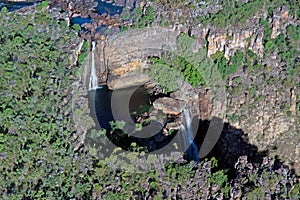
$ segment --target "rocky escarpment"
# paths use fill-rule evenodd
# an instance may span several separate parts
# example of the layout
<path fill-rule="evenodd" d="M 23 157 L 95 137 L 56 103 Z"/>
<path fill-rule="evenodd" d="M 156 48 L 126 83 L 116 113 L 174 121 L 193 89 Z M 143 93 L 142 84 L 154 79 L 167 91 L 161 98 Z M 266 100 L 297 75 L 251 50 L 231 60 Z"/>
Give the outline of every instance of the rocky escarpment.
<path fill-rule="evenodd" d="M 148 77 L 139 72 L 149 67 L 145 61 L 148 55 L 158 55 L 165 50 L 174 50 L 176 45 L 176 39 L 180 32 L 184 32 L 195 37 L 197 41 L 191 50 L 196 51 L 206 44 L 208 57 L 220 50 L 228 60 L 238 50 L 244 51 L 251 50 L 256 54 L 261 62 L 261 67 L 257 69 L 252 69 L 243 66 L 230 76 L 226 86 L 226 120 L 235 127 L 242 130 L 249 139 L 250 143 L 258 147 L 259 151 L 270 150 L 273 155 L 277 155 L 295 168 L 299 169 L 299 137 L 299 129 L 296 125 L 299 121 L 297 110 L 297 88 L 289 81 L 287 69 L 275 53 L 264 59 L 264 27 L 260 25 L 260 18 L 267 19 L 271 27 L 271 39 L 282 33 L 286 33 L 286 27 L 290 24 L 298 24 L 289 13 L 285 6 L 274 10 L 271 18 L 267 18 L 267 13 L 263 12 L 252 18 L 242 26 L 230 26 L 223 28 L 210 26 L 196 25 L 169 24 L 169 29 L 132 30 L 119 35 L 112 34 L 103 41 L 97 40 L 96 61 L 99 84 L 106 84 L 112 89 L 117 89 L 135 85 L 148 85 L 149 89 L 155 87 Z M 221 105 L 217 105 L 214 92 L 206 88 L 197 89 L 196 93 L 199 97 L 192 100 L 198 104 L 193 107 L 201 119 L 211 119 L 213 115 L 221 110 Z M 230 145 L 234 139 L 234 132 L 224 140 L 224 152 L 232 152 L 227 155 L 239 151 L 240 145 Z M 126 5 L 121 1 L 116 3 L 123 6 L 131 7 L 144 4 L 138 1 L 127 1 Z M 84 38 L 93 39 L 105 39 L 91 35 Z M 180 101 L 180 93 L 170 98 Z M 161 99 L 163 106 L 168 107 L 165 100 Z M 157 13 L 158 22 L 163 11 Z M 201 12 L 206 13 L 207 9 L 203 8 Z M 156 7 L 156 12 L 163 8 Z M 214 9 L 220 9 L 216 5 Z M 71 13 L 77 9 L 71 9 Z M 184 8 L 180 12 L 185 13 Z M 154 90 L 159 91 L 159 87 Z"/>
<path fill-rule="evenodd" d="M 240 68 L 236 73 L 232 74 L 228 83 L 227 100 L 227 120 L 235 127 L 244 131 L 248 137 L 250 143 L 258 147 L 259 151 L 269 150 L 271 155 L 276 155 L 299 172 L 300 170 L 299 161 L 300 156 L 299 152 L 300 148 L 299 144 L 300 138 L 299 136 L 300 130 L 298 125 L 300 120 L 298 111 L 296 111 L 296 97 L 295 93 L 296 88 L 295 84 L 300 82 L 299 76 L 295 75 L 291 76 L 287 70 L 287 66 L 281 62 L 279 57 L 274 52 L 273 56 L 263 59 L 264 65 L 255 70 L 250 67 Z M 269 20 L 272 25 L 272 33 L 271 37 L 275 37 L 281 33 L 285 33 L 288 24 L 293 23 L 293 19 L 289 15 L 285 7 L 274 10 L 273 18 Z M 233 141 L 232 137 L 229 141 Z M 236 151 L 229 147 L 232 151 Z"/>
<path fill-rule="evenodd" d="M 97 66 L 99 85 L 106 84 L 110 89 L 114 90 L 131 87 L 132 86 L 144 86 L 153 93 L 164 92 L 153 82 L 152 82 L 147 74 L 143 73 L 144 70 L 149 68 L 148 63 L 146 61 L 149 56 L 159 56 L 164 51 L 175 51 L 176 49 L 177 38 L 180 32 L 169 29 L 161 28 L 150 28 L 148 29 L 128 31 L 113 37 L 108 38 L 108 41 L 97 42 L 97 50 L 95 56 Z M 176 115 L 180 114 L 184 108 L 190 104 L 191 108 L 190 108 L 197 116 L 199 113 L 198 105 L 191 106 L 194 100 L 198 99 L 197 92 L 187 83 L 183 82 L 180 90 L 171 94 L 171 97 L 167 99 L 162 98 L 157 100 L 154 106 L 157 109 L 163 110 L 164 113 Z M 105 70 L 107 72 L 105 76 L 102 75 Z"/>
<path fill-rule="evenodd" d="M 230 58 L 238 50 L 244 51 L 249 49 L 256 53 L 258 57 L 265 62 L 265 67 L 257 71 L 244 68 L 240 68 L 237 72 L 231 75 L 227 84 L 227 121 L 231 123 L 234 127 L 242 129 L 249 138 L 249 142 L 257 146 L 260 151 L 268 149 L 272 149 L 273 155 L 278 155 L 288 163 L 298 169 L 300 161 L 294 158 L 299 158 L 299 146 L 297 137 L 299 130 L 295 125 L 297 122 L 295 93 L 296 89 L 293 85 L 289 85 L 287 78 L 288 76 L 284 66 L 276 58 L 271 58 L 263 59 L 264 48 L 263 44 L 264 28 L 259 25 L 259 18 L 253 18 L 249 26 L 240 29 L 205 27 L 196 27 L 192 28 L 190 34 L 195 36 L 197 43 L 192 47 L 195 51 L 207 42 L 208 56 L 220 51 L 224 53 L 225 57 Z M 143 60 L 149 55 L 157 55 L 168 48 L 170 50 L 175 49 L 176 43 L 176 38 L 181 31 L 189 32 L 186 30 L 173 29 L 171 32 L 152 29 L 149 29 L 147 34 L 139 30 L 126 33 L 124 36 L 117 36 L 107 42 L 104 51 L 107 56 L 106 62 L 111 76 L 108 77 L 107 84 L 113 89 L 125 87 L 132 85 L 141 85 L 150 81 L 147 76 L 140 77 L 138 70 L 149 67 Z M 198 107 L 195 111 L 203 119 L 211 119 L 214 113 L 221 110 L 216 110 L 216 104 L 212 103 L 214 98 L 214 93 L 209 90 L 196 92 L 199 97 L 198 102 Z M 293 22 L 284 7 L 274 12 L 274 18 L 271 19 L 272 25 L 272 38 L 280 33 L 285 31 L 287 24 Z M 231 155 L 235 152 L 239 152 L 236 148 L 244 148 L 239 145 L 229 145 L 234 139 L 231 138 L 227 141 L 223 141 L 227 146 L 224 151 Z M 174 114 L 174 111 L 166 110 L 169 106 L 167 102 L 162 99 L 156 103 L 156 107 L 163 110 L 162 105 L 165 105 L 165 112 Z M 178 100 L 180 95 L 178 95 L 172 98 Z M 290 148 L 283 148 L 286 144 Z M 176 115 L 181 111 L 176 111 Z"/>
<path fill-rule="evenodd" d="M 261 58 L 263 57 L 264 48 L 263 43 L 264 30 L 263 27 L 259 26 L 260 17 L 266 17 L 266 12 L 260 16 L 256 16 L 251 19 L 247 24 L 247 26 L 241 29 L 238 27 L 229 26 L 222 30 L 213 28 L 203 28 L 200 34 L 196 32 L 195 35 L 201 35 L 199 36 L 203 38 L 207 38 L 208 44 L 208 51 L 207 55 L 210 56 L 218 51 L 222 51 L 227 59 L 234 55 L 234 54 L 237 49 L 247 49 L 251 50 Z M 270 21 L 272 25 L 272 31 L 271 38 L 276 38 L 281 32 L 285 31 L 288 24 L 294 23 L 292 18 L 289 15 L 288 10 L 285 6 L 281 8 L 278 8 L 274 11 L 273 16 Z"/>
<path fill-rule="evenodd" d="M 202 39 L 207 39 L 207 49 L 208 47 L 207 56 L 210 56 L 214 54 L 218 51 L 223 52 L 225 57 L 228 59 L 239 49 L 249 49 L 256 53 L 261 59 L 263 55 L 263 29 L 260 27 L 251 27 L 244 29 L 234 29 L 230 28 L 221 30 L 213 27 L 209 28 L 206 27 L 201 29 L 200 28 L 196 28 L 192 30 L 192 34 L 196 36 L 197 38 Z M 253 23 L 258 23 L 259 19 L 255 19 Z"/>
<path fill-rule="evenodd" d="M 110 89 L 114 90 L 131 86 L 142 85 L 149 81 L 149 77 L 141 73 L 137 73 L 138 69 L 143 69 L 148 67 L 146 63 L 142 61 L 149 56 L 157 56 L 164 50 L 174 50 L 176 47 L 176 37 L 179 33 L 168 29 L 160 28 L 155 29 L 135 30 L 125 32 L 122 34 L 111 37 L 106 41 L 97 43 L 97 52 L 95 56 L 98 64 L 97 67 L 99 74 L 105 69 L 108 68 L 110 76 L 107 77 L 106 83 Z M 97 76 L 101 79 L 101 73 Z M 102 58 L 104 62 L 99 62 Z M 102 51 L 102 56 L 100 55 Z"/>

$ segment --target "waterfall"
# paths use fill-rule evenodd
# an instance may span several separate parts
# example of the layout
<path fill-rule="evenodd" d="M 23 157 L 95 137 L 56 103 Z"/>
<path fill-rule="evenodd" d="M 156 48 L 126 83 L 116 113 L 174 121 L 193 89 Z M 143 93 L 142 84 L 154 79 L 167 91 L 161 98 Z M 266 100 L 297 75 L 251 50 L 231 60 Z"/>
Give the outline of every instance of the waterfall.
<path fill-rule="evenodd" d="M 95 41 L 92 41 L 92 47 L 91 64 L 91 70 L 90 79 L 89 86 L 89 90 L 93 90 L 97 89 L 98 85 L 97 75 L 96 71 L 94 51 L 95 51 L 96 43 Z"/>
<path fill-rule="evenodd" d="M 183 125 L 179 126 L 181 127 L 181 132 L 183 137 L 184 149 L 186 150 L 185 155 L 186 153 L 187 160 L 193 160 L 196 162 L 200 162 L 199 155 L 199 153 L 197 145 L 195 143 L 193 137 L 194 139 L 193 131 L 191 126 L 192 122 L 188 108 L 186 108 L 185 107 L 184 112 L 186 127 Z"/>
<path fill-rule="evenodd" d="M 181 124 L 180 127 L 181 129 L 181 133 L 183 137 L 183 144 L 184 150 L 187 150 L 189 147 L 190 146 L 188 141 L 187 134 L 186 130 L 184 125 Z"/>

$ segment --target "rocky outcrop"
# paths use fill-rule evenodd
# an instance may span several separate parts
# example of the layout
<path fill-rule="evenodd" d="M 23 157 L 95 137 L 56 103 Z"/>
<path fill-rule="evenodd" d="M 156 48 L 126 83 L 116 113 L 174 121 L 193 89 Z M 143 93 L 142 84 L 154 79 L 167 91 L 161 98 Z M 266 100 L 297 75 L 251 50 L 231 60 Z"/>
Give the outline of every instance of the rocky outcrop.
<path fill-rule="evenodd" d="M 256 195 L 260 194 L 262 198 L 267 199 L 273 199 L 276 195 L 279 197 L 278 193 L 283 184 L 287 187 L 294 185 L 290 190 L 294 189 L 298 181 L 294 173 L 285 166 L 279 163 L 278 161 L 266 156 L 261 159 L 261 161 L 257 160 L 251 162 L 248 156 L 240 156 L 234 166 L 234 174 L 235 178 L 232 182 L 230 193 L 231 199 L 243 199 L 245 191 L 249 191 L 248 189 L 254 185 L 258 185 L 255 187 L 260 189 L 255 191 L 257 192 L 251 191 Z M 281 196 L 281 198 L 285 199 L 289 199 L 288 194 L 292 192 L 287 192 L 285 197 Z M 256 179 L 252 179 L 251 175 L 255 175 Z M 248 184 L 244 183 L 250 183 L 251 181 L 252 185 Z M 273 190 L 269 185 L 272 185 Z M 271 180 L 274 181 L 270 184 Z"/>
<path fill-rule="evenodd" d="M 154 108 L 160 110 L 161 110 L 166 114 L 177 115 L 181 113 L 186 106 L 186 102 L 180 100 L 176 100 L 172 98 L 167 97 L 163 97 L 156 100 L 153 104 Z"/>
<path fill-rule="evenodd" d="M 164 50 L 175 50 L 176 46 L 176 40 L 179 33 L 169 29 L 159 28 L 153 28 L 151 29 L 147 29 L 127 31 L 125 33 L 110 37 L 107 41 L 97 44 L 96 62 L 101 64 L 96 66 L 99 72 L 104 68 L 108 69 L 108 73 L 109 75 L 106 82 L 109 88 L 113 90 L 136 85 L 143 85 L 149 81 L 149 77 L 143 74 L 139 70 L 147 69 L 148 65 L 140 60 L 144 59 L 149 56 L 159 55 Z M 97 59 L 102 59 L 102 62 L 97 61 Z M 98 56 L 100 52 L 102 52 L 102 56 Z"/>
<path fill-rule="evenodd" d="M 194 88 L 188 83 L 184 81 L 180 81 L 180 89 L 176 91 L 171 93 L 170 96 L 170 97 L 175 99 L 184 101 L 189 102 L 193 101 L 198 99 L 198 95 L 196 89 Z"/>
<path fill-rule="evenodd" d="M 208 51 L 207 52 L 207 56 L 211 56 L 218 51 L 223 52 L 225 57 L 228 59 L 239 49 L 249 49 L 261 57 L 263 56 L 263 29 L 260 27 L 251 27 L 243 29 L 230 28 L 226 29 L 219 29 L 212 27 L 207 27 L 203 28 L 194 28 L 191 33 L 200 41 L 205 39 L 208 42 L 207 47 Z M 252 23 L 258 23 L 258 19 L 255 20 L 257 21 Z"/>
<path fill-rule="evenodd" d="M 10 2 L 30 2 L 32 1 L 24 0 L 7 0 Z"/>
<path fill-rule="evenodd" d="M 126 7 L 132 9 L 137 8 L 135 7 L 140 7 L 146 3 L 142 0 L 114 0 L 115 4 L 118 6 Z"/>
<path fill-rule="evenodd" d="M 71 54 L 69 58 L 71 65 L 76 65 L 76 64 L 78 61 L 78 57 L 82 50 L 82 45 L 83 47 L 84 40 L 81 40 L 81 41 L 77 47 L 73 50 L 72 49 L 73 54 Z"/>
<path fill-rule="evenodd" d="M 81 18 L 88 18 L 90 22 L 89 23 L 85 23 L 81 25 L 82 29 L 80 32 L 80 36 L 85 39 L 89 41 L 94 40 L 103 40 L 109 35 L 118 33 L 120 31 L 119 27 L 126 25 L 128 23 L 123 21 L 119 15 L 114 13 L 110 14 L 111 13 L 102 13 L 100 16 L 96 10 L 99 6 L 97 1 L 91 0 L 80 1 L 78 0 L 50 0 L 50 7 L 53 9 L 59 7 L 67 13 L 67 17 L 72 23 L 72 18 L 80 17 Z M 115 6 L 112 3 L 111 6 Z M 74 24 L 68 24 L 72 26 Z M 106 12 L 110 12 L 109 10 Z"/>
<path fill-rule="evenodd" d="M 274 150 L 274 155 L 279 154 L 291 164 L 295 160 L 299 169 L 299 144 L 297 144 L 297 132 L 296 103 L 296 87 L 286 85 L 288 81 L 278 82 L 287 78 L 286 70 L 275 59 L 267 65 L 273 67 L 272 72 L 268 73 L 264 69 L 256 70 L 255 74 L 248 73 L 246 67 L 233 74 L 226 86 L 226 92 L 219 94 L 212 90 L 194 90 L 186 85 L 183 85 L 181 90 L 175 92 L 168 97 L 157 99 L 154 103 L 155 109 L 161 110 L 166 114 L 179 115 L 187 104 L 192 105 L 190 113 L 199 114 L 201 119 L 208 119 L 226 111 L 227 121 L 235 127 L 244 131 L 249 137 L 249 142 L 258 147 L 260 151 L 282 146 L 280 152 Z M 176 39 L 180 31 L 174 29 L 152 28 L 139 30 L 131 30 L 118 35 L 112 36 L 102 43 L 97 44 L 97 53 L 102 55 L 95 58 L 102 64 L 97 65 L 98 72 L 106 70 L 107 78 L 105 83 L 113 90 L 137 85 L 152 84 L 147 76 L 138 72 L 149 67 L 143 60 L 147 57 L 158 55 L 165 50 L 176 50 Z M 207 41 L 208 57 L 220 50 L 228 60 L 239 49 L 243 50 L 250 49 L 262 60 L 264 51 L 263 43 L 264 29 L 259 24 L 259 18 L 255 16 L 245 28 L 229 27 L 225 28 L 203 27 L 192 27 L 190 32 L 197 40 L 191 50 L 196 51 L 203 46 L 205 40 Z M 272 39 L 282 33 L 289 21 L 289 15 L 285 8 L 274 10 L 274 16 L 272 20 Z M 243 146 L 236 146 L 233 151 Z M 293 116 L 286 116 L 290 112 Z M 242 80 L 239 84 L 238 78 Z M 224 84 L 219 86 L 225 88 Z M 287 148 L 282 147 L 289 144 Z"/>
<path fill-rule="evenodd" d="M 223 52 L 225 57 L 228 59 L 239 49 L 249 49 L 256 53 L 262 59 L 264 50 L 263 43 L 264 30 L 259 24 L 259 17 L 255 16 L 249 20 L 246 27 L 241 29 L 238 27 L 232 27 L 230 24 L 228 27 L 224 28 L 207 27 L 199 28 L 197 27 L 192 30 L 192 34 L 196 36 L 197 38 L 206 39 L 208 43 L 207 46 L 208 49 L 207 56 L 210 56 L 218 51 Z M 289 18 L 289 12 L 286 6 L 281 7 L 274 10 L 271 25 L 272 23 L 272 31 L 271 38 L 276 38 L 281 32 L 285 32 L 287 25 L 291 23 L 291 21 Z"/>
<path fill-rule="evenodd" d="M 166 127 L 167 130 L 179 130 L 180 128 L 181 122 L 180 124 L 177 120 L 176 122 L 172 122 L 167 124 Z"/>
<path fill-rule="evenodd" d="M 300 141 L 299 129 L 296 125 L 299 121 L 299 116 L 295 108 L 296 103 L 295 96 L 295 86 L 290 84 L 284 68 L 279 68 L 274 65 L 273 67 L 266 67 L 262 70 L 251 72 L 245 72 L 241 69 L 235 74 L 231 76 L 235 77 L 229 83 L 230 91 L 227 91 L 227 96 L 228 100 L 227 107 L 227 119 L 234 127 L 242 129 L 249 136 L 249 142 L 254 145 L 257 146 L 259 151 L 263 151 L 269 149 L 272 155 L 277 155 L 296 170 L 299 174 L 300 170 L 300 153 L 299 141 Z M 241 81 L 236 81 L 238 76 Z M 299 81 L 299 78 L 296 78 L 295 82 Z"/>
<path fill-rule="evenodd" d="M 280 31 L 284 31 L 288 22 L 289 15 L 288 8 L 284 6 L 285 7 L 275 9 L 273 12 L 272 23 L 272 31 L 271 38 L 275 38 L 282 32 Z"/>

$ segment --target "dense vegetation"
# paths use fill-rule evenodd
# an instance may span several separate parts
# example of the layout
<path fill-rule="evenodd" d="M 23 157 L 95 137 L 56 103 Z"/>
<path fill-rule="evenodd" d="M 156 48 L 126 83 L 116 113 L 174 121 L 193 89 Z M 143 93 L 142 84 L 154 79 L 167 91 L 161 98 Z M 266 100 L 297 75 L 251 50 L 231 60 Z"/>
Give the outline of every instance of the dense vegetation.
<path fill-rule="evenodd" d="M 291 15 L 292 15 L 299 19 L 300 15 L 299 7 L 300 7 L 299 1 L 295 0 L 290 1 L 282 0 L 277 1 L 269 0 L 268 1 L 256 0 L 244 2 L 245 1 L 228 0 L 217 2 L 211 0 L 203 1 L 195 1 L 191 0 L 185 1 L 175 1 L 166 3 L 163 1 L 159 1 L 153 0 L 153 2 L 158 2 L 162 4 L 165 8 L 171 10 L 183 9 L 187 9 L 196 10 L 194 9 L 206 10 L 210 5 L 214 5 L 219 7 L 217 11 L 213 11 L 207 10 L 207 15 L 189 16 L 194 18 L 188 20 L 193 20 L 193 24 L 200 23 L 206 25 L 210 24 L 216 27 L 225 27 L 231 25 L 240 27 L 244 27 L 249 19 L 256 15 L 260 15 L 267 10 L 268 16 L 272 15 L 275 8 L 279 8 L 285 5 L 290 11 Z M 176 19 L 182 20 L 186 20 L 185 16 L 180 16 Z"/>
<path fill-rule="evenodd" d="M 156 199 L 169 198 L 177 199 L 230 197 L 232 193 L 229 187 L 240 181 L 243 196 L 253 199 L 260 199 L 264 197 L 266 191 L 275 198 L 282 198 L 299 199 L 300 185 L 294 176 L 275 166 L 260 166 L 251 171 L 248 166 L 241 167 L 242 171 L 230 177 L 225 169 L 220 169 L 215 159 L 204 160 L 197 166 L 193 168 L 187 164 L 181 163 L 172 163 L 161 168 L 154 169 L 146 173 L 136 173 L 123 170 L 113 170 L 108 163 L 115 164 L 117 158 L 112 156 L 105 161 L 96 158 L 94 149 L 74 151 L 76 130 L 76 126 L 72 114 L 81 115 L 82 111 L 78 109 L 73 114 L 71 107 L 71 96 L 72 86 L 79 71 L 78 66 L 70 66 L 69 59 L 70 52 L 69 47 L 77 37 L 76 33 L 69 28 L 64 20 L 57 20 L 48 13 L 47 3 L 43 2 L 37 9 L 35 13 L 27 14 L 8 13 L 4 7 L 0 14 L 0 96 L 0 170 L 1 174 L 0 185 L 0 196 L 4 199 L 68 199 L 72 198 L 81 199 L 135 199 L 152 198 Z M 165 73 L 173 68 L 175 76 L 183 78 L 195 86 L 202 84 L 210 84 L 204 79 L 211 76 L 211 70 L 215 65 L 223 76 L 230 74 L 244 62 L 254 63 L 255 53 L 248 51 L 246 55 L 238 51 L 230 63 L 224 60 L 222 53 L 217 53 L 212 60 L 206 57 L 206 50 L 194 55 L 190 53 L 187 48 L 191 38 L 183 35 L 178 44 L 182 50 L 176 54 L 153 60 L 154 64 L 167 70 L 157 70 L 157 73 Z M 298 36 L 294 35 L 295 29 L 299 36 L 299 28 L 291 26 L 288 30 L 288 39 L 287 48 L 292 47 Z M 90 139 L 98 140 L 105 135 L 102 131 L 93 131 L 89 135 Z M 137 27 L 151 23 L 153 13 L 150 9 L 146 22 L 138 19 Z M 175 77 L 164 77 L 167 89 L 174 90 L 167 85 Z M 83 52 L 79 57 L 78 63 L 82 64 L 87 52 Z M 283 59 L 295 57 L 295 52 L 290 56 L 281 55 Z M 88 43 L 84 43 L 83 51 L 88 51 Z M 283 40 L 279 39 L 274 42 L 278 45 Z M 178 75 L 177 70 L 184 75 Z M 102 138 L 101 142 L 107 142 Z M 285 53 L 283 48 L 280 52 Z"/>
<path fill-rule="evenodd" d="M 161 58 L 152 58 L 151 61 L 152 63 L 150 77 L 154 80 L 158 82 L 165 88 L 167 88 L 166 92 L 174 91 L 178 89 L 179 89 L 180 85 L 179 83 L 173 80 L 183 80 L 183 79 L 188 82 L 193 86 L 195 87 L 199 85 L 200 84 L 204 84 L 205 82 L 200 73 L 194 66 L 179 55 L 172 55 L 172 53 L 165 52 L 162 56 Z"/>
<path fill-rule="evenodd" d="M 206 57 L 207 50 L 205 46 L 198 53 L 192 53 L 190 48 L 194 41 L 194 38 L 189 36 L 185 34 L 181 34 L 178 38 L 177 45 L 177 50 L 174 52 L 165 52 L 159 57 L 154 57 L 150 59 L 151 67 L 147 72 L 151 78 L 159 84 L 164 89 L 166 93 L 174 91 L 180 87 L 180 80 L 184 80 L 191 84 L 192 86 L 196 87 L 202 85 L 209 84 L 210 86 L 214 85 L 219 82 L 221 77 L 218 76 L 219 73 L 212 73 L 217 69 L 212 59 Z M 219 81 L 214 82 L 217 78 Z"/>
<path fill-rule="evenodd" d="M 0 196 L 5 199 L 21 199 L 27 197 L 35 198 L 50 197 L 60 199 L 73 196 L 76 188 L 84 187 L 77 176 L 80 174 L 80 169 L 76 167 L 76 161 L 72 160 L 74 156 L 72 148 L 72 135 L 75 131 L 70 112 L 70 106 L 66 106 L 70 100 L 70 84 L 74 73 L 74 69 L 69 68 L 69 59 L 68 44 L 72 43 L 75 36 L 69 29 L 65 21 L 57 21 L 47 13 L 47 4 L 43 3 L 37 7 L 36 13 L 23 15 L 11 13 L 7 13 L 5 7 L 1 12 L 0 30 L 1 34 L 0 79 L 1 88 L 0 111 L 0 150 L 1 154 L 0 165 L 1 177 Z M 75 193 L 81 193 L 78 189 Z"/>

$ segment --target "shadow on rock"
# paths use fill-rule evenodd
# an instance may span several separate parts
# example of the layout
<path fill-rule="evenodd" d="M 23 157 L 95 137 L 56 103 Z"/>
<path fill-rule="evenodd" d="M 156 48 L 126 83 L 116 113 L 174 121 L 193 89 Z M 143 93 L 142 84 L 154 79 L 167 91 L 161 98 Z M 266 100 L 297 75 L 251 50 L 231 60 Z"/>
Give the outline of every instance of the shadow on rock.
<path fill-rule="evenodd" d="M 217 143 L 206 157 L 211 158 L 209 157 L 214 157 L 218 159 L 222 167 L 232 169 L 238 161 L 239 157 L 247 157 L 248 162 L 257 163 L 262 163 L 266 157 L 270 156 L 269 155 L 268 151 L 259 152 L 257 146 L 253 145 L 249 143 L 247 135 L 241 129 L 237 129 L 229 124 L 230 123 L 225 123 L 221 134 L 219 138 Z M 199 120 L 198 130 L 195 137 L 195 141 L 199 149 L 206 142 L 208 131 L 210 124 L 210 120 Z M 278 165 L 284 165 L 276 158 L 275 162 L 278 169 Z"/>

